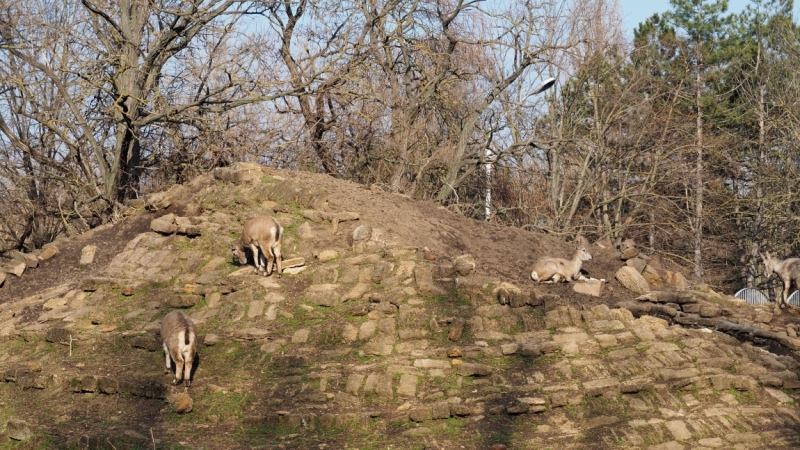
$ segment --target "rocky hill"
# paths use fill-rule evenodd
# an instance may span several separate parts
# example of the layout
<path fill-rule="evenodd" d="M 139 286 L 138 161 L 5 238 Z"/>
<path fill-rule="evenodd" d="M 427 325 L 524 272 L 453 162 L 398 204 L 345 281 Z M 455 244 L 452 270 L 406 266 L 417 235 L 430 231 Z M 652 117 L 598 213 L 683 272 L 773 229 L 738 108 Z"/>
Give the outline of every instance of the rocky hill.
<path fill-rule="evenodd" d="M 275 170 L 245 164 L 218 170 L 132 205 L 131 213 L 119 222 L 57 243 L 33 255 L 17 255 L 0 276 L 0 448 L 218 449 L 241 448 L 351 449 L 632 448 L 660 450 L 714 448 L 800 448 L 800 423 L 796 311 L 751 306 L 704 286 L 690 286 L 676 269 L 638 254 L 634 247 L 617 250 L 602 241 L 589 246 L 594 259 L 583 264 L 588 276 L 606 281 L 535 285 L 529 278 L 531 264 L 541 255 L 570 256 L 572 245 L 547 236 L 466 219 L 443 208 L 320 175 Z M 248 217 L 274 215 L 284 227 L 284 276 L 261 277 L 231 258 L 230 248 Z M 159 329 L 161 316 L 180 308 L 194 319 L 202 342 L 191 388 L 173 386 L 164 366 Z"/>

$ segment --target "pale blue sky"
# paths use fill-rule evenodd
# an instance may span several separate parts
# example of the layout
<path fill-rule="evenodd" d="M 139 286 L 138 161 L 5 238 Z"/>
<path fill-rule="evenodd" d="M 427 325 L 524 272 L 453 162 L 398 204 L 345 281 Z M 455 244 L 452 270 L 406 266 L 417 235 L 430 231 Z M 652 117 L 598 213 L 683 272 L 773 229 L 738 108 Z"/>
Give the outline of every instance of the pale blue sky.
<path fill-rule="evenodd" d="M 622 16 L 627 36 L 632 37 L 634 29 L 647 18 L 656 13 L 662 13 L 671 10 L 671 5 L 669 0 L 618 0 L 622 9 Z M 750 2 L 749 0 L 728 0 L 728 12 L 741 12 Z"/>

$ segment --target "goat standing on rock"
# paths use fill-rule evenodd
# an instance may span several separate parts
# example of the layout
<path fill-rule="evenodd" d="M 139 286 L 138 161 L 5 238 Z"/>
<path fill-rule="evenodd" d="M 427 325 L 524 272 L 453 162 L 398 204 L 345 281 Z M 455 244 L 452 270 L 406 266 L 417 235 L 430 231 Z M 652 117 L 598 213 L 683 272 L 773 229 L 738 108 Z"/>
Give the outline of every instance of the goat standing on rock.
<path fill-rule="evenodd" d="M 777 274 L 783 283 L 782 301 L 778 303 L 780 308 L 785 308 L 787 304 L 787 300 L 792 283 L 800 290 L 800 258 L 791 258 L 783 260 L 772 258 L 768 252 L 760 255 L 764 263 L 766 279 L 772 278 L 773 273 Z"/>
<path fill-rule="evenodd" d="M 255 268 L 255 272 L 266 276 L 272 273 L 274 263 L 277 267 L 277 276 L 281 277 L 282 270 L 281 241 L 283 234 L 283 229 L 273 217 L 257 217 L 247 221 L 244 226 L 242 236 L 231 248 L 233 254 L 239 261 L 243 265 L 247 263 L 246 247 L 252 251 Z M 266 261 L 266 268 L 262 261 L 262 254 Z"/>
<path fill-rule="evenodd" d="M 550 257 L 544 257 L 539 259 L 534 265 L 530 276 L 533 281 L 551 283 L 562 281 L 569 282 L 573 280 L 582 281 L 587 279 L 581 273 L 582 262 L 591 260 L 592 257 L 587 248 L 589 243 L 584 238 L 580 237 L 577 241 L 577 248 L 572 260 L 567 260 L 562 258 Z"/>
<path fill-rule="evenodd" d="M 186 387 L 191 386 L 191 374 L 197 350 L 197 340 L 194 323 L 185 313 L 176 310 L 167 314 L 161 321 L 161 336 L 166 357 L 166 363 L 165 374 L 171 370 L 171 360 L 175 363 L 176 369 L 173 383 L 177 384 L 182 381 L 186 380 Z"/>

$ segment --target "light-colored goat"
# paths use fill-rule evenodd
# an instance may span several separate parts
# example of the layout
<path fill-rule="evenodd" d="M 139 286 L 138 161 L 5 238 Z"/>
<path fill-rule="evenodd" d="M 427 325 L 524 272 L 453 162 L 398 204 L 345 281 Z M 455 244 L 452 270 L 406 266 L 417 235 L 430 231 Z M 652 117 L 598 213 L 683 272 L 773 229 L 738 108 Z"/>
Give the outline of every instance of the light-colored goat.
<path fill-rule="evenodd" d="M 544 257 L 537 260 L 532 269 L 530 277 L 534 281 L 539 282 L 552 283 L 561 281 L 568 282 L 575 280 L 581 281 L 587 279 L 581 273 L 582 262 L 591 260 L 592 257 L 587 248 L 589 243 L 583 238 L 579 238 L 577 242 L 577 247 L 572 259 L 568 260 L 562 258 L 550 257 Z"/>
<path fill-rule="evenodd" d="M 194 323 L 187 315 L 180 311 L 173 311 L 164 316 L 161 322 L 161 336 L 165 353 L 166 363 L 165 374 L 171 370 L 171 360 L 176 364 L 175 377 L 172 383 L 176 384 L 186 380 L 186 387 L 191 386 L 191 374 L 193 365 L 197 352 L 197 338 Z"/>
<path fill-rule="evenodd" d="M 239 261 L 243 265 L 247 263 L 246 247 L 250 249 L 253 255 L 256 273 L 261 273 L 266 276 L 272 273 L 273 265 L 277 266 L 277 275 L 281 278 L 282 271 L 281 240 L 283 236 L 283 228 L 273 217 L 257 217 L 247 221 L 244 225 L 242 236 L 231 248 L 233 254 Z M 261 255 L 266 259 L 266 265 L 262 264 Z"/>
<path fill-rule="evenodd" d="M 786 307 L 790 288 L 793 283 L 796 288 L 800 289 L 800 258 L 790 258 L 783 260 L 772 258 L 768 252 L 760 255 L 764 263 L 766 277 L 769 279 L 773 274 L 777 274 L 783 283 L 782 301 L 778 303 L 781 308 Z"/>

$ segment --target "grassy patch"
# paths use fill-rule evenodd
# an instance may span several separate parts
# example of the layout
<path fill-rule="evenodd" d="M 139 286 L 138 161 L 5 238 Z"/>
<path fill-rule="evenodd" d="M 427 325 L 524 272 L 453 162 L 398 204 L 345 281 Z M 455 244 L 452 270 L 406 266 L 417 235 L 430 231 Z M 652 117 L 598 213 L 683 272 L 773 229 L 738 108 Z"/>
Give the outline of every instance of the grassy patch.
<path fill-rule="evenodd" d="M 755 404 L 755 394 L 751 391 L 740 391 L 733 388 L 729 388 L 728 391 L 739 403 L 750 404 Z"/>
<path fill-rule="evenodd" d="M 680 349 L 682 349 L 686 348 L 686 344 L 681 340 L 675 339 L 664 339 L 663 342 L 666 342 L 671 343 L 675 345 Z"/>
<path fill-rule="evenodd" d="M 240 420 L 244 415 L 244 413 L 253 401 L 253 395 L 247 391 L 222 393 L 224 392 L 207 392 L 195 399 L 195 409 L 198 411 L 203 411 L 206 417 L 216 417 L 221 422 L 226 422 L 234 420 Z M 170 416 L 179 421 L 185 417 L 191 421 L 188 415 L 175 415 Z"/>

